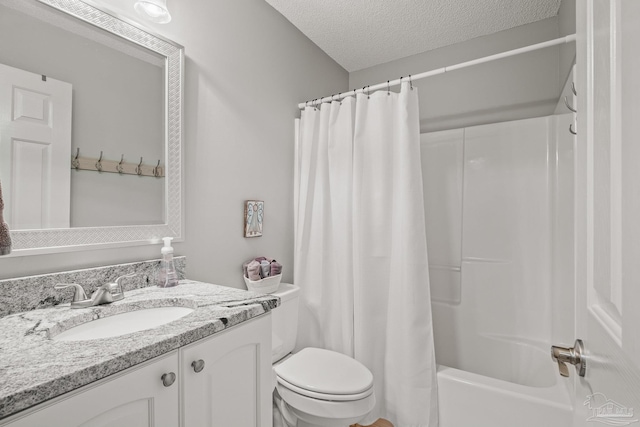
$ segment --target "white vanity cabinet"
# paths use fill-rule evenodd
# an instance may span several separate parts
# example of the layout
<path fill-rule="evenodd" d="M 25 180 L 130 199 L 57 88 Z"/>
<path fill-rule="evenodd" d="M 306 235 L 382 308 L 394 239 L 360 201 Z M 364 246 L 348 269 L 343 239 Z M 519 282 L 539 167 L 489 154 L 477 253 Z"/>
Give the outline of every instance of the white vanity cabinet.
<path fill-rule="evenodd" d="M 179 419 L 178 401 L 179 397 L 179 383 L 177 379 L 169 387 L 163 384 L 162 375 L 173 373 L 177 376 L 179 365 L 178 350 L 139 365 L 66 394 L 28 410 L 14 421 L 7 423 L 6 427 L 120 427 L 174 427 L 178 425 Z M 168 376 L 164 380 L 170 383 Z M 0 425 L 5 426 L 1 420 Z"/>
<path fill-rule="evenodd" d="M 259 427 L 271 426 L 272 420 L 271 410 L 272 399 L 271 332 L 271 314 L 239 325 L 239 326 L 196 342 L 181 349 L 183 420 L 183 427 Z"/>
<path fill-rule="evenodd" d="M 0 422 L 0 427 L 179 427 L 236 427 L 271 427 L 271 314 L 266 314 L 205 338 L 179 349 L 33 407 Z"/>

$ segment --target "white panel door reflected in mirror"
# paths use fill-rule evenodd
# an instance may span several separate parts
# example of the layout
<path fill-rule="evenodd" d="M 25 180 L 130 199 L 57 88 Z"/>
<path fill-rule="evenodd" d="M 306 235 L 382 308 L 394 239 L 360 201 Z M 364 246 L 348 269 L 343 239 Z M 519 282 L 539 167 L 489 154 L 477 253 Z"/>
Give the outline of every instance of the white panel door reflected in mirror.
<path fill-rule="evenodd" d="M 4 186 L 5 220 L 11 229 L 66 228 L 70 226 L 70 170 L 68 165 L 71 148 L 72 84 L 52 79 L 16 68 L 0 64 L 0 180 Z"/>

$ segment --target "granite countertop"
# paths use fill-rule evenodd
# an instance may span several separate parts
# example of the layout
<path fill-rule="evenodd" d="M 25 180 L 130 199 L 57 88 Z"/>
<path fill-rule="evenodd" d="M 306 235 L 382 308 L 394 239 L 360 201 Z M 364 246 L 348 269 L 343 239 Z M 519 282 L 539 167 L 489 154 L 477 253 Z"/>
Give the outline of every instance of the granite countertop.
<path fill-rule="evenodd" d="M 111 304 L 83 309 L 70 309 L 69 304 L 62 304 L 54 307 L 17 313 L 0 318 L 0 419 L 181 347 L 268 312 L 279 305 L 279 298 L 271 295 L 262 295 L 242 290 L 182 279 L 179 286 L 172 288 L 149 287 L 125 292 L 125 299 Z M 180 306 L 192 308 L 193 312 L 179 319 L 156 328 L 111 338 L 82 341 L 53 341 L 51 337 L 81 323 L 124 312 L 166 306 Z"/>

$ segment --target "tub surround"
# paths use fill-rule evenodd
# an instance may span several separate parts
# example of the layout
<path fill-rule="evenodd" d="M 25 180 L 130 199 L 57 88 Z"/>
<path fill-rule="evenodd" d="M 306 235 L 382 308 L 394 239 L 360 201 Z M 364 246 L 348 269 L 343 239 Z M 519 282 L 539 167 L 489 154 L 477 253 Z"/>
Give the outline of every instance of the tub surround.
<path fill-rule="evenodd" d="M 0 419 L 181 347 L 268 312 L 279 305 L 279 298 L 271 295 L 261 295 L 237 289 L 188 280 L 181 280 L 180 285 L 173 288 L 158 288 L 154 286 L 125 292 L 125 299 L 111 304 L 84 309 L 70 309 L 69 304 L 17 313 L 0 318 Z M 181 306 L 195 309 L 192 313 L 175 321 L 156 328 L 111 338 L 71 342 L 55 341 L 51 338 L 63 331 L 87 321 L 129 311 L 166 306 Z M 113 273 L 114 277 L 131 270 L 119 270 Z M 34 279 L 33 285 L 38 285 L 40 290 L 43 286 Z M 86 279 L 78 279 L 80 283 L 88 284 Z M 70 277 L 81 272 L 67 273 Z"/>
<path fill-rule="evenodd" d="M 55 290 L 54 286 L 58 283 L 76 283 L 82 285 L 87 295 L 91 295 L 98 287 L 106 283 L 114 282 L 117 277 L 132 273 L 137 273 L 135 277 L 123 280 L 122 284 L 125 292 L 154 285 L 160 266 L 161 260 L 154 260 L 91 268 L 66 272 L 38 275 L 12 279 L 0 280 L 0 318 L 15 313 L 55 306 L 72 301 L 73 289 Z M 186 256 L 177 256 L 174 260 L 179 279 L 185 279 L 186 261 Z"/>
<path fill-rule="evenodd" d="M 558 306 L 564 309 L 573 304 L 572 288 L 564 284 L 574 282 L 571 274 L 573 237 L 564 230 L 573 220 L 572 184 L 573 138 L 567 130 L 573 121 L 571 113 L 449 130 L 421 135 L 425 198 L 427 245 L 439 249 L 430 254 L 430 279 L 438 385 L 440 427 L 465 426 L 559 426 L 571 424 L 573 400 L 568 390 L 572 383 L 560 377 L 556 364 L 548 357 L 553 335 L 573 326 L 573 317 L 557 317 L 552 302 L 568 301 Z M 439 185 L 442 175 L 448 177 L 447 192 Z"/>

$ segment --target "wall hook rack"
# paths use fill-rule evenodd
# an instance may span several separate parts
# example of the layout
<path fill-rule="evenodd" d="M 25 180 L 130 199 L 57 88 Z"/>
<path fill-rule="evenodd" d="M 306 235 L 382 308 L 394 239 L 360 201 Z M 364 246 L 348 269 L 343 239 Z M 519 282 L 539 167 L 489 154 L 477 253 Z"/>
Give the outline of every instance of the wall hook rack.
<path fill-rule="evenodd" d="M 120 160 L 109 160 L 103 159 L 103 153 L 101 150 L 99 158 L 79 157 L 80 150 L 77 147 L 75 155 L 71 156 L 71 169 L 110 173 L 117 173 L 121 175 L 134 175 L 160 178 L 165 176 L 165 172 L 164 167 L 160 166 L 160 160 L 158 160 L 157 165 L 144 165 L 142 156 L 139 163 L 131 163 L 123 161 L 125 157 L 122 153 Z"/>

